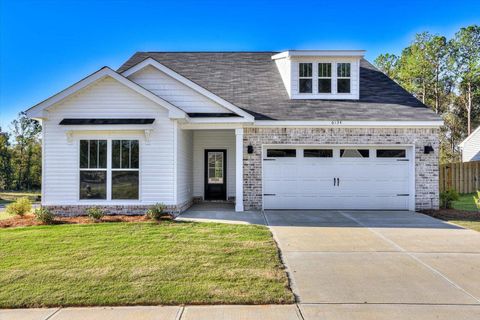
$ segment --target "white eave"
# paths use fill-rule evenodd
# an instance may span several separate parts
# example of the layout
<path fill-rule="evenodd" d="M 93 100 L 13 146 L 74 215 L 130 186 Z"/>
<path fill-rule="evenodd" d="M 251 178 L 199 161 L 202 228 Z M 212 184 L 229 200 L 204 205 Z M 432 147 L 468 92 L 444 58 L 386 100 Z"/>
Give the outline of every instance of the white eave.
<path fill-rule="evenodd" d="M 277 54 L 272 56 L 272 60 L 294 57 L 364 57 L 366 50 L 289 50 Z"/>
<path fill-rule="evenodd" d="M 439 127 L 444 124 L 443 120 L 434 121 L 334 121 L 286 121 L 264 120 L 259 120 L 255 121 L 255 127 L 335 127 L 344 128 L 348 127 L 381 128 L 428 128 L 426 127 L 435 128 Z"/>
<path fill-rule="evenodd" d="M 108 67 L 104 67 L 69 87 L 36 105 L 26 111 L 28 117 L 33 118 L 41 119 L 46 117 L 44 111 L 55 104 L 60 102 L 79 91 L 98 81 L 107 77 L 111 77 L 124 85 L 142 95 L 162 107 L 166 108 L 169 112 L 169 117 L 172 119 L 184 119 L 188 117 L 186 113 L 182 110 L 128 79 Z"/>
<path fill-rule="evenodd" d="M 466 142 L 469 140 L 480 131 L 480 125 L 479 127 L 475 129 L 472 133 L 465 138 L 459 145 L 460 148 L 463 148 Z"/>

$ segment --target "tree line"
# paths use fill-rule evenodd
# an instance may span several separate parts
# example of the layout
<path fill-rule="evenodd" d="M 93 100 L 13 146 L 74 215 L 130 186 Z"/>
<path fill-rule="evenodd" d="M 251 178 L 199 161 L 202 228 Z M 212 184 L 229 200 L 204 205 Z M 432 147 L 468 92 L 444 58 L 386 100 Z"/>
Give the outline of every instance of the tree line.
<path fill-rule="evenodd" d="M 27 191 L 40 189 L 41 185 L 41 140 L 40 142 L 41 126 L 37 121 L 28 118 L 23 111 L 17 118 L 11 122 L 9 130 L 4 132 L 0 127 L 0 190 L 6 190 Z"/>
<path fill-rule="evenodd" d="M 460 29 L 450 40 L 444 36 L 427 32 L 417 34 L 409 46 L 403 49 L 399 56 L 389 53 L 379 55 L 374 62 L 379 69 L 428 106 L 443 118 L 445 124 L 440 130 L 440 159 L 441 163 L 460 161 L 459 143 L 474 130 L 480 123 L 480 26 L 472 25 Z"/>

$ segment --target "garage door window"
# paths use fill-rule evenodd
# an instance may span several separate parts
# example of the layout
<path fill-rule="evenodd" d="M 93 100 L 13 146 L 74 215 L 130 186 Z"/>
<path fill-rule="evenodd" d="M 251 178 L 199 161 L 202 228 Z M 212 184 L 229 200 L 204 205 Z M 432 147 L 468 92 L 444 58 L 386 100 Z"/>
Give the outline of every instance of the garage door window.
<path fill-rule="evenodd" d="M 402 149 L 378 149 L 377 151 L 376 149 L 376 154 L 377 158 L 405 158 L 406 156 L 406 150 Z"/>
<path fill-rule="evenodd" d="M 369 156 L 369 150 L 367 149 L 340 149 L 340 157 L 343 158 L 368 158 Z"/>
<path fill-rule="evenodd" d="M 294 149 L 268 149 L 267 152 L 267 157 L 272 158 L 272 157 L 276 158 L 283 157 L 296 157 L 296 150 Z"/>
<path fill-rule="evenodd" d="M 333 156 L 333 150 L 331 149 L 304 149 L 303 154 L 305 158 L 332 158 Z"/>

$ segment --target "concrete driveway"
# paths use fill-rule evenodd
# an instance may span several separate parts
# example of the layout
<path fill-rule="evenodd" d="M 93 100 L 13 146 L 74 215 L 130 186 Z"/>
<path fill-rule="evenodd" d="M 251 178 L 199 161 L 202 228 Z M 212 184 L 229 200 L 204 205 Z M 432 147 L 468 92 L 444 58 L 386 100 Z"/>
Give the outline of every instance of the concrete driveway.
<path fill-rule="evenodd" d="M 293 289 L 299 301 L 300 309 L 305 319 L 458 319 L 480 319 L 480 233 L 458 227 L 424 215 L 412 212 L 344 211 L 265 211 L 265 217 L 279 245 L 291 279 Z"/>

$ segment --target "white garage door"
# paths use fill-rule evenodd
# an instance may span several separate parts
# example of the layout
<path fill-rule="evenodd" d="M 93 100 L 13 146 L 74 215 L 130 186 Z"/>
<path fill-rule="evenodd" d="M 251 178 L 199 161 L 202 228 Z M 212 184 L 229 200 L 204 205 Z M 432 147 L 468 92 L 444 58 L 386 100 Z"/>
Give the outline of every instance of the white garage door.
<path fill-rule="evenodd" d="M 412 153 L 411 149 L 406 147 L 356 147 L 269 147 L 264 149 L 263 170 L 263 189 L 264 209 L 377 209 L 408 210 L 409 205 L 411 178 L 410 169 Z"/>

